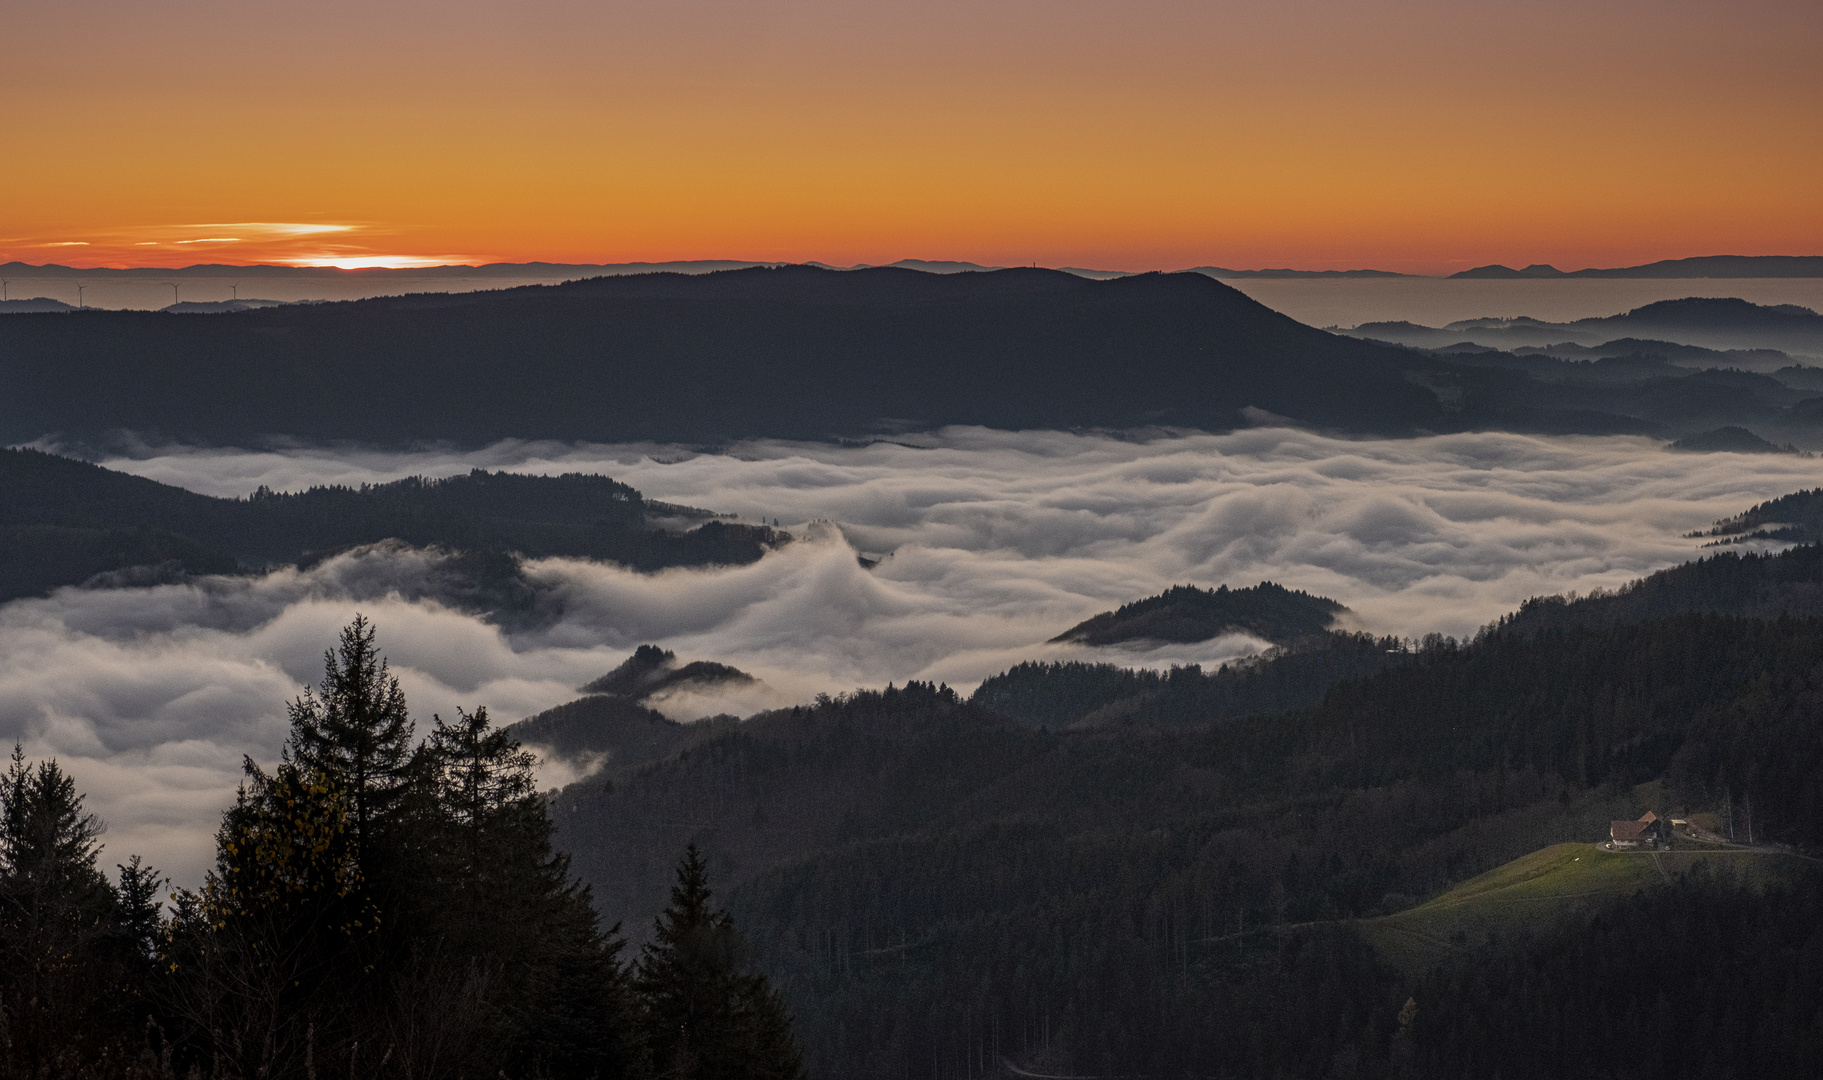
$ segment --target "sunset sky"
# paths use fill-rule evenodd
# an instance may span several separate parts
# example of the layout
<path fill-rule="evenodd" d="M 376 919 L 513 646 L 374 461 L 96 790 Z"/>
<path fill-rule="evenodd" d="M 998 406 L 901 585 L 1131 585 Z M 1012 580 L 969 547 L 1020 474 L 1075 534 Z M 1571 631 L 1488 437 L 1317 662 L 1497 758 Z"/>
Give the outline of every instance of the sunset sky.
<path fill-rule="evenodd" d="M 1437 274 L 1489 262 L 1611 266 L 1701 254 L 1823 254 L 1823 4 L 1815 0 L 1244 0 L 930 0 L 890 3 L 861 0 L 164 0 L 0 0 L 0 259 L 83 266 L 277 262 L 358 265 L 509 261 L 610 262 L 712 258 L 848 263 L 917 258 L 1131 269 L 1219 266 L 1375 267 Z"/>

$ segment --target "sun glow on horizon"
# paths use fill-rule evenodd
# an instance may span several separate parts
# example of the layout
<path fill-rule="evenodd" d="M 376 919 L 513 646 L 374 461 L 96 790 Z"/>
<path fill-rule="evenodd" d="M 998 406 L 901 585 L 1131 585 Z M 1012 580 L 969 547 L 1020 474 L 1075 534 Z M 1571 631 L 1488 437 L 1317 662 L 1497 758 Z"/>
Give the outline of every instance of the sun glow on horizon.
<path fill-rule="evenodd" d="M 224 7 L 220 0 L 94 0 L 80 28 L 53 4 L 12 4 L 0 53 L 8 84 L 9 182 L 0 260 L 42 254 L 53 240 L 96 267 L 203 250 L 217 262 L 414 267 L 430 252 L 463 252 L 450 262 L 622 263 L 738 258 L 767 262 L 883 263 L 903 257 L 1133 270 L 1206 265 L 1447 273 L 1489 263 L 1607 268 L 1703 254 L 1823 253 L 1823 202 L 1815 198 L 1823 131 L 1823 5 L 1814 0 L 1743 0 L 1727 5 L 1641 0 L 1546 0 L 1504 5 L 1442 0 L 1130 0 L 1013 0 L 900 5 L 832 0 L 610 4 L 580 0 L 414 0 Z"/>
<path fill-rule="evenodd" d="M 317 256 L 277 259 L 280 264 L 308 268 L 331 268 L 345 270 L 378 269 L 416 269 L 454 265 L 472 265 L 459 257 L 425 257 L 398 255 L 349 256 L 321 255 Z"/>

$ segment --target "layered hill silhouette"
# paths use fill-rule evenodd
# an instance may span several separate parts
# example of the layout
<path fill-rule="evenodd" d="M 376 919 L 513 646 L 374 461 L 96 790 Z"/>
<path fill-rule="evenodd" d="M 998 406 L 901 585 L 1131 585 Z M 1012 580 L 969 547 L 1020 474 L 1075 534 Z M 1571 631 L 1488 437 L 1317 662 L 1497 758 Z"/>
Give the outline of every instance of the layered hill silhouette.
<path fill-rule="evenodd" d="M 241 312 L 200 319 L 134 311 L 20 315 L 0 320 L 0 437 L 23 442 L 55 431 L 67 438 L 102 438 L 121 430 L 203 443 L 244 443 L 272 436 L 396 443 L 433 438 L 472 444 L 506 437 L 711 442 L 750 436 L 820 438 L 961 423 L 1008 428 L 1234 427 L 1249 407 L 1317 426 L 1392 433 L 1462 425 L 1463 419 L 1406 373 L 1440 366 L 1433 358 L 1325 333 L 1278 314 L 1201 273 L 1153 274 L 1099 281 L 1037 268 L 948 275 L 889 268 L 842 272 L 797 266 L 696 274 L 655 273 L 482 293 L 414 296 Z"/>
<path fill-rule="evenodd" d="M 440 480 L 413 478 L 363 488 L 317 487 L 293 495 L 260 490 L 247 499 L 216 498 L 41 451 L 0 449 L 0 601 L 107 576 L 100 583 L 128 584 L 313 561 L 348 548 L 387 541 L 446 549 L 456 557 L 442 564 L 449 599 L 495 612 L 534 602 L 519 574 L 517 557 L 564 556 L 599 559 L 647 570 L 680 565 L 745 564 L 789 537 L 769 528 L 718 520 L 708 512 L 648 501 L 627 485 L 594 474 L 538 477 L 480 471 Z"/>
<path fill-rule="evenodd" d="M 1823 256 L 1731 256 L 1723 255 L 1664 260 L 1648 264 L 1614 268 L 1590 268 L 1566 272 L 1548 264 L 1533 264 L 1517 270 L 1497 263 L 1452 274 L 1452 278 L 1487 279 L 1617 278 L 1736 278 L 1823 277 Z"/>
<path fill-rule="evenodd" d="M 1805 445 L 1823 419 L 1784 400 L 1702 386 L 1660 386 L 1645 372 L 1604 371 L 1602 393 L 1516 360 L 1397 347 L 1476 339 L 1498 348 L 1674 335 L 1704 348 L 1823 348 L 1823 319 L 1802 309 L 1762 308 L 1739 301 L 1678 301 L 1563 327 L 1529 320 L 1478 320 L 1413 334 L 1371 325 L 1346 338 L 1297 323 L 1202 273 L 1146 274 L 1100 280 L 1040 268 L 934 274 L 898 266 L 844 271 L 790 265 L 698 273 L 635 274 L 479 293 L 422 295 L 239 311 L 195 319 L 150 312 L 24 313 L 0 319 L 0 438 L 21 443 L 49 436 L 107 446 L 127 432 L 143 439 L 246 446 L 277 438 L 402 446 L 431 440 L 469 446 L 511 437 L 720 445 L 747 437 L 820 439 L 866 437 L 959 424 L 1009 429 L 1224 429 L 1269 420 L 1344 432 L 1389 435 L 1481 429 L 1677 437 L 1732 424 Z M 1793 355 L 1764 355 L 1755 364 L 1796 370 Z"/>
<path fill-rule="evenodd" d="M 1689 366 L 1750 366 L 1772 368 L 1792 362 L 1790 354 L 1823 355 L 1823 315 L 1799 305 L 1760 305 L 1734 297 L 1690 297 L 1653 303 L 1614 315 L 1558 323 L 1529 317 L 1467 319 L 1434 328 L 1408 322 L 1369 322 L 1347 332 L 1353 335 L 1424 348 L 1441 348 L 1465 342 L 1500 349 L 1545 349 L 1568 360 L 1588 356 L 1655 355 Z M 1767 350 L 1764 356 L 1741 355 L 1752 350 Z"/>

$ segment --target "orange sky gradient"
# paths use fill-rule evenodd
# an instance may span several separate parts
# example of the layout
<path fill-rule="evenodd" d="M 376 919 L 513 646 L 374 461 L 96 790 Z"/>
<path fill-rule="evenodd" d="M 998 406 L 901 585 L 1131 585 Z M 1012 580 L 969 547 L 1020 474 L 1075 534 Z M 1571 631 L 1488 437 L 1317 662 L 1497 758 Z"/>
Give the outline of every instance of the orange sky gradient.
<path fill-rule="evenodd" d="M 375 265 L 501 261 L 608 262 L 729 259 L 847 263 L 916 258 L 1127 269 L 1219 266 L 1364 267 L 1439 274 L 1489 262 L 1611 266 L 1702 254 L 1823 254 L 1823 4 L 1813 0 L 1511 0 L 1247 0 L 987 0 L 885 3 L 825 0 L 312 0 L 0 1 L 0 260 L 99 266 L 282 262 Z"/>

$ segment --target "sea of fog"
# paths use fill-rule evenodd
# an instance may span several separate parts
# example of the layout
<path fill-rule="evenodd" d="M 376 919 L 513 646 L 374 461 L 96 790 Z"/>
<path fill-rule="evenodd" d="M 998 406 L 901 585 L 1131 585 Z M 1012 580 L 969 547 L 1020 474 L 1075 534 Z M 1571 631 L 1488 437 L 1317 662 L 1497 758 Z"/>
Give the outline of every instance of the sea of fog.
<path fill-rule="evenodd" d="M 1221 663 L 1261 646 L 1242 637 L 1144 652 L 1052 646 L 1046 641 L 1080 619 L 1178 583 L 1243 586 L 1269 580 L 1343 601 L 1359 628 L 1387 635 L 1468 634 L 1534 595 L 1612 587 L 1699 553 L 1688 533 L 1770 497 L 1823 484 L 1823 460 L 1788 455 L 1674 454 L 1649 439 L 1466 434 L 1407 440 L 1343 440 L 1280 427 L 1143 439 L 965 429 L 856 447 L 754 441 L 713 455 L 665 447 L 506 443 L 473 452 L 235 451 L 172 448 L 106 465 L 214 495 L 449 474 L 480 467 L 537 473 L 604 472 L 653 497 L 782 524 L 798 538 L 751 566 L 642 574 L 576 560 L 538 560 L 526 571 L 560 601 L 555 622 L 514 632 L 416 595 L 431 554 L 393 549 L 349 553 L 311 569 L 128 590 L 71 590 L 0 606 L 0 738 L 61 759 L 108 825 L 108 859 L 138 852 L 192 884 L 209 859 L 211 832 L 237 781 L 242 754 L 273 760 L 286 730 L 284 703 L 320 676 L 323 652 L 356 610 L 371 617 L 420 724 L 463 705 L 508 722 L 565 701 L 643 642 L 741 667 L 762 681 L 730 698 L 670 698 L 660 706 L 678 719 L 804 702 L 816 694 L 923 678 L 963 689 L 1024 659 L 1101 658 L 1125 664 Z M 555 785 L 573 774 L 551 761 L 544 780 Z"/>
<path fill-rule="evenodd" d="M 1351 327 L 1373 320 L 1404 320 L 1435 326 L 1462 319 L 1524 315 L 1554 321 L 1614 315 L 1655 301 L 1695 296 L 1743 298 L 1761 304 L 1796 304 L 1823 311 L 1823 279 L 1627 279 L 1493 280 L 1406 277 L 1378 279 L 1240 279 L 1227 282 L 1264 304 L 1311 325 Z M 154 309 L 171 304 L 174 296 L 186 301 L 219 301 L 238 296 L 282 301 L 343 300 L 427 292 L 462 292 L 561 283 L 566 276 L 453 277 L 366 274 L 358 271 L 328 271 L 284 277 L 182 277 L 175 294 L 170 283 L 148 278 L 12 277 L 8 285 L 12 298 L 43 296 L 75 305 L 80 299 L 92 307 Z"/>

